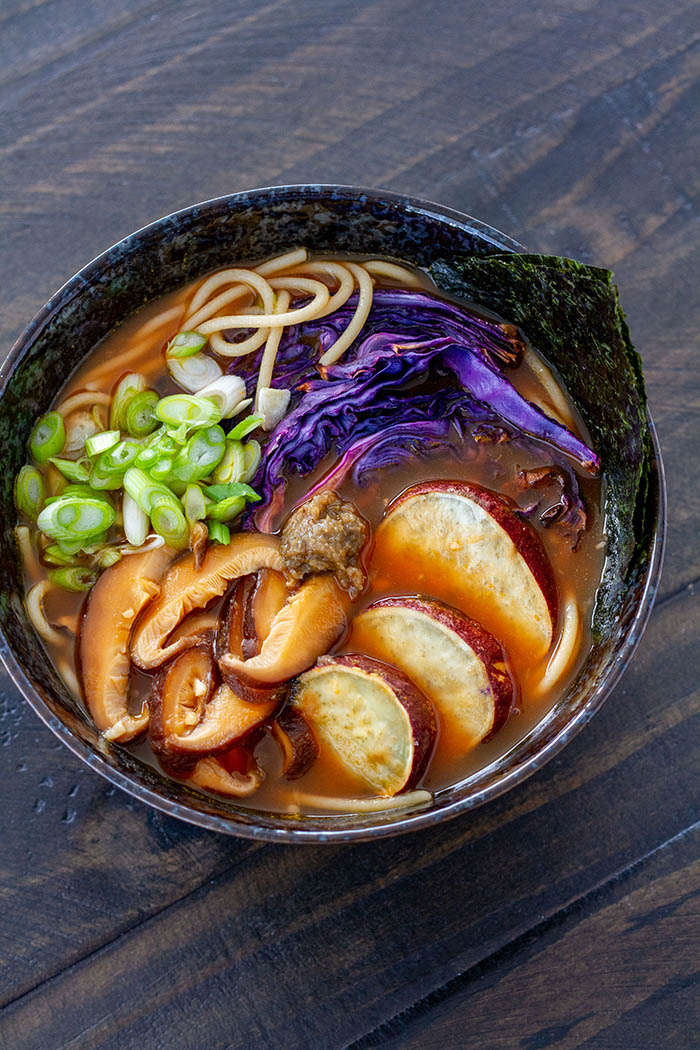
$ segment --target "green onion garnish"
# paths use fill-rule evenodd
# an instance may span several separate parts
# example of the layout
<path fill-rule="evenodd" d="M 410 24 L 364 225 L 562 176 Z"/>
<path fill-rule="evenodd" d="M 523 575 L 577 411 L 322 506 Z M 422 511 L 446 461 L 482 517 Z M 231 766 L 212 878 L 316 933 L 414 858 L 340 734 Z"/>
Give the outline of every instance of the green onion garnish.
<path fill-rule="evenodd" d="M 171 474 L 173 466 L 173 458 L 164 456 L 160 458 L 149 468 L 149 472 L 155 481 L 165 481 Z"/>
<path fill-rule="evenodd" d="M 153 529 L 165 539 L 166 543 L 176 549 L 181 549 L 187 546 L 189 538 L 189 526 L 179 503 L 172 505 L 166 502 L 157 504 L 152 508 L 150 516 Z"/>
<path fill-rule="evenodd" d="M 206 516 L 207 510 L 207 501 L 200 487 L 194 484 L 188 484 L 185 492 L 182 501 L 187 519 L 190 525 L 197 521 L 203 520 Z"/>
<path fill-rule="evenodd" d="M 80 550 L 84 543 L 94 539 L 100 534 L 104 533 L 114 522 L 116 516 L 113 508 L 100 498 L 86 498 L 76 495 L 63 496 L 45 507 L 38 516 L 37 522 L 39 529 L 49 536 L 66 545 L 66 550 L 70 550 L 77 542 Z"/>
<path fill-rule="evenodd" d="M 60 471 L 60 473 L 70 481 L 78 483 L 83 483 L 88 481 L 89 477 L 89 469 L 85 460 L 76 460 L 62 459 L 55 457 L 50 457 L 49 462 Z"/>
<path fill-rule="evenodd" d="M 204 348 L 207 341 L 206 337 L 196 332 L 190 331 L 184 331 L 177 334 L 169 343 L 166 352 L 166 356 L 170 358 L 186 358 L 192 356 Z"/>
<path fill-rule="evenodd" d="M 94 434 L 87 439 L 85 443 L 85 450 L 88 456 L 92 457 L 100 454 L 115 446 L 120 440 L 120 430 L 109 430 Z"/>
<path fill-rule="evenodd" d="M 238 482 L 246 479 L 242 478 L 245 468 L 245 454 L 242 442 L 227 440 L 224 455 L 215 469 L 212 473 L 212 477 L 215 483 L 221 483 Z"/>
<path fill-rule="evenodd" d="M 110 410 L 110 418 L 109 423 L 110 429 L 117 429 L 121 431 L 126 429 L 125 420 L 126 409 L 134 396 L 146 389 L 146 380 L 142 375 L 135 373 L 127 373 L 118 383 L 114 393 Z"/>
<path fill-rule="evenodd" d="M 228 545 L 231 539 L 230 535 L 230 531 L 226 525 L 217 521 L 207 521 L 210 542 L 217 543 L 224 545 Z"/>
<path fill-rule="evenodd" d="M 172 476 L 174 480 L 185 483 L 192 483 L 209 476 L 224 455 L 226 444 L 225 434 L 220 426 L 212 426 L 197 431 L 178 453 L 173 462 L 172 469 Z"/>
<path fill-rule="evenodd" d="M 237 424 L 227 435 L 228 440 L 240 440 L 245 437 L 251 432 L 259 427 L 263 421 L 263 417 L 259 415 L 250 415 Z"/>
<path fill-rule="evenodd" d="M 100 454 L 93 464 L 90 473 L 90 485 L 97 489 L 121 489 L 123 475 L 134 462 L 141 450 L 141 445 L 131 439 L 125 439 Z"/>
<path fill-rule="evenodd" d="M 134 395 L 127 404 L 124 414 L 125 429 L 135 437 L 143 437 L 152 433 L 159 426 L 155 414 L 155 408 L 159 400 L 158 394 L 152 390 L 146 390 Z"/>
<path fill-rule="evenodd" d="M 255 475 L 261 462 L 262 452 L 260 444 L 257 440 L 251 439 L 243 447 L 245 460 L 245 464 L 242 476 L 238 479 L 242 482 L 249 482 Z"/>
<path fill-rule="evenodd" d="M 53 456 L 58 456 L 62 452 L 66 439 L 64 419 L 59 412 L 50 412 L 39 419 L 32 430 L 29 441 L 29 448 L 32 455 L 38 463 L 44 464 Z"/>
<path fill-rule="evenodd" d="M 75 566 L 58 568 L 49 571 L 48 575 L 52 582 L 70 591 L 77 592 L 81 592 L 89 590 L 94 584 L 97 578 L 97 572 L 84 567 Z"/>
<path fill-rule="evenodd" d="M 51 544 L 43 551 L 42 560 L 47 563 L 56 566 L 70 566 L 75 564 L 75 556 L 67 553 L 57 544 Z"/>
<path fill-rule="evenodd" d="M 96 553 L 95 558 L 96 563 L 100 569 L 104 570 L 117 563 L 122 557 L 121 551 L 113 547 L 107 547 Z"/>
<path fill-rule="evenodd" d="M 158 419 L 169 427 L 178 428 L 183 426 L 189 429 L 205 427 L 218 423 L 221 417 L 218 407 L 210 400 L 186 394 L 176 394 L 161 399 L 156 406 L 155 413 Z"/>
<path fill-rule="evenodd" d="M 219 522 L 227 522 L 231 521 L 241 513 L 246 504 L 246 500 L 242 497 L 231 497 L 222 500 L 208 508 L 208 519 Z"/>
<path fill-rule="evenodd" d="M 203 487 L 206 495 L 217 501 L 230 498 L 243 498 L 254 503 L 261 498 L 257 492 L 248 485 L 244 483 L 227 483 Z"/>
<path fill-rule="evenodd" d="M 14 493 L 15 503 L 18 511 L 30 520 L 35 521 L 44 499 L 44 482 L 41 474 L 35 466 L 25 465 L 20 469 L 15 480 Z"/>

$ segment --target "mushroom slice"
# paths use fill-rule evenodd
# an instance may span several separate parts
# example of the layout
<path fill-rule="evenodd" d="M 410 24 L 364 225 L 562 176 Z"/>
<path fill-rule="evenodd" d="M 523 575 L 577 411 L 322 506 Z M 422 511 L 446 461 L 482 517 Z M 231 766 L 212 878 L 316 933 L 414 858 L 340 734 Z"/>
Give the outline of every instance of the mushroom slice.
<path fill-rule="evenodd" d="M 218 758 L 208 757 L 199 760 L 187 782 L 197 787 L 220 794 L 238 797 L 246 797 L 252 794 L 258 789 L 264 778 L 262 770 L 255 764 L 249 771 L 228 770 Z"/>
<path fill-rule="evenodd" d="M 183 619 L 171 636 L 169 640 L 172 644 L 183 638 L 187 638 L 190 645 L 203 645 L 212 647 L 220 621 L 214 610 L 208 610 L 194 612 Z"/>
<path fill-rule="evenodd" d="M 181 637 L 168 644 L 168 640 L 180 623 L 192 610 L 205 608 L 210 602 L 224 594 L 230 582 L 263 568 L 282 569 L 276 537 L 254 533 L 237 534 L 228 545 L 215 545 L 209 548 L 200 569 L 196 570 L 193 554 L 185 555 L 174 564 L 162 580 L 160 596 L 137 625 L 132 643 L 132 660 L 141 669 L 148 670 L 158 667 L 194 643 L 187 637 Z"/>
<path fill-rule="evenodd" d="M 257 655 L 270 630 L 274 618 L 286 603 L 289 596 L 283 576 L 273 570 L 265 569 L 241 579 L 234 588 L 221 619 L 216 642 L 217 657 L 231 653 L 244 659 Z M 256 684 L 225 670 L 224 677 L 238 697 L 250 703 L 266 703 L 275 699 L 281 702 L 287 691 L 277 685 L 273 687 Z"/>
<path fill-rule="evenodd" d="M 253 683 L 272 684 L 288 680 L 307 668 L 336 642 L 347 628 L 348 621 L 345 596 L 331 575 L 312 576 L 293 594 L 273 619 L 269 634 L 262 644 L 259 654 L 247 660 L 230 651 L 220 657 L 219 664 L 223 674 L 252 679 Z"/>
<path fill-rule="evenodd" d="M 283 761 L 282 772 L 287 779 L 296 779 L 304 775 L 319 756 L 319 746 L 306 720 L 297 708 L 288 706 L 278 716 L 272 725 L 272 735 L 281 748 Z"/>
<path fill-rule="evenodd" d="M 87 707 L 98 729 L 114 741 L 125 742 L 134 738 L 148 726 L 149 715 L 146 707 L 137 715 L 130 714 L 127 707 L 129 676 L 129 638 L 135 621 L 141 610 L 160 593 L 159 581 L 173 553 L 168 548 L 159 548 L 125 558 L 104 571 L 90 593 L 86 611 L 81 622 L 79 642 L 80 677 Z"/>
<path fill-rule="evenodd" d="M 225 750 L 269 719 L 279 706 L 279 698 L 275 697 L 267 703 L 251 704 L 240 698 L 228 684 L 219 685 L 216 665 L 207 647 L 196 646 L 178 654 L 154 679 L 149 700 L 151 715 L 151 741 L 154 751 L 170 765 L 183 766 L 174 756 L 202 754 Z"/>

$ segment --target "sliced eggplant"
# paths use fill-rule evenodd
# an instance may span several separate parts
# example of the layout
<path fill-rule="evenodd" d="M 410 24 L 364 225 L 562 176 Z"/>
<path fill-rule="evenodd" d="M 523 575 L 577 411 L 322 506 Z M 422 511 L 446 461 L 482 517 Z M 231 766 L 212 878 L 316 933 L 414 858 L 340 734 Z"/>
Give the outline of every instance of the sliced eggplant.
<path fill-rule="evenodd" d="M 423 774 L 433 748 L 437 732 L 435 713 L 428 699 L 401 671 L 368 657 L 351 654 L 338 657 L 322 657 L 316 666 L 299 677 L 293 686 L 290 696 L 291 703 L 298 708 L 323 743 L 331 747 L 344 765 L 362 778 L 378 793 L 392 796 L 415 785 Z"/>
<path fill-rule="evenodd" d="M 434 705 L 442 725 L 441 742 L 457 753 L 467 751 L 503 726 L 517 694 L 517 688 L 508 668 L 506 654 L 501 644 L 478 624 L 462 613 L 434 600 L 406 597 L 381 599 L 367 608 L 354 621 L 351 642 L 354 647 L 399 668 L 421 689 Z"/>

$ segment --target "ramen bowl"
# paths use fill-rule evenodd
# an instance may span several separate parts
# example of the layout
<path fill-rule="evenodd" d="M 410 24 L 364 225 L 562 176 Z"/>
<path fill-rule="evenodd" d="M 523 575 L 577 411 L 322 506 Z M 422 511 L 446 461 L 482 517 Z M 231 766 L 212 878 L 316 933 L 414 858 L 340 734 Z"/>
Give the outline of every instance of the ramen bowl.
<path fill-rule="evenodd" d="M 144 304 L 235 259 L 263 258 L 302 244 L 314 252 L 367 254 L 403 260 L 421 267 L 438 260 L 523 250 L 515 241 L 473 218 L 421 200 L 351 187 L 312 185 L 261 189 L 218 198 L 169 215 L 127 237 L 84 267 L 44 306 L 22 334 L 0 371 L 0 436 L 7 460 L 0 482 L 1 533 L 0 570 L 0 655 L 17 689 L 60 740 L 101 776 L 149 805 L 178 818 L 214 831 L 271 841 L 324 843 L 378 838 L 436 824 L 470 810 L 514 787 L 545 764 L 587 723 L 613 689 L 637 645 L 650 615 L 661 572 L 665 519 L 665 495 L 662 464 L 653 424 L 649 417 L 650 463 L 644 534 L 637 539 L 634 564 L 616 618 L 596 640 L 576 678 L 534 728 L 504 754 L 456 784 L 436 792 L 431 803 L 420 808 L 318 816 L 266 812 L 207 795 L 169 777 L 124 748 L 107 743 L 57 673 L 36 634 L 25 609 L 22 572 L 14 534 L 13 478 L 25 460 L 28 437 L 35 419 L 48 410 L 57 390 L 100 339 Z"/>

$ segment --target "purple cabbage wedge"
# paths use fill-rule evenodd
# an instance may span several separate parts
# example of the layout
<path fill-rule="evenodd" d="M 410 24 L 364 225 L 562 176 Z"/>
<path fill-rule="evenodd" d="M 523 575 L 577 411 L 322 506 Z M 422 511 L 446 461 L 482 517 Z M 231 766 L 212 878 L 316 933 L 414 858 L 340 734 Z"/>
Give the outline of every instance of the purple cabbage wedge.
<path fill-rule="evenodd" d="M 525 438 L 541 439 L 594 474 L 598 468 L 597 455 L 570 431 L 520 395 L 500 369 L 518 362 L 523 345 L 515 328 L 470 312 L 466 307 L 415 292 L 378 290 L 363 334 L 348 351 L 342 362 L 321 371 L 316 359 L 344 327 L 352 313 L 352 303 L 323 320 L 302 325 L 288 333 L 280 350 L 276 379 L 293 380 L 291 410 L 272 432 L 253 484 L 262 497 L 261 505 L 249 511 L 246 523 L 266 530 L 283 504 L 286 474 L 308 475 L 334 447 L 342 459 L 335 469 L 337 485 L 350 469 L 365 470 L 396 462 L 406 450 L 425 448 L 425 442 L 446 441 L 451 424 L 461 431 L 463 423 L 476 421 L 506 424 Z M 256 360 L 250 361 L 243 372 L 252 382 Z M 310 349 L 315 339 L 316 354 Z"/>

